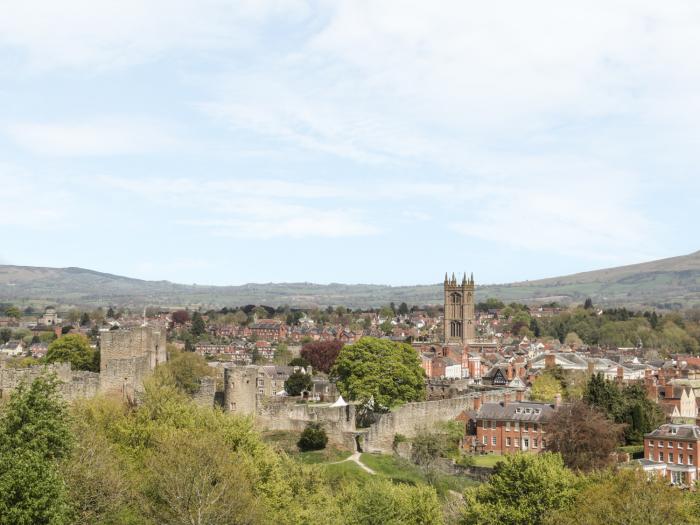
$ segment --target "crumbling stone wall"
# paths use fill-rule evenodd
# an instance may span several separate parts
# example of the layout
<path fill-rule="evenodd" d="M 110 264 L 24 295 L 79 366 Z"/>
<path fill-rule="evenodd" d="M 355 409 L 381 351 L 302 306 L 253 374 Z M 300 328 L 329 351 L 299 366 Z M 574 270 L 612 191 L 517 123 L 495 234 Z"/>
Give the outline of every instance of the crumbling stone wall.
<path fill-rule="evenodd" d="M 213 407 L 216 394 L 216 377 L 205 376 L 200 379 L 200 388 L 192 397 L 195 403 L 204 407 Z"/>
<path fill-rule="evenodd" d="M 91 397 L 97 394 L 99 386 L 99 374 L 85 371 L 73 371 L 69 363 L 54 363 L 54 364 L 34 366 L 25 368 L 10 368 L 0 367 L 0 399 L 7 399 L 16 388 L 24 381 L 28 383 L 43 375 L 50 374 L 55 374 L 60 383 L 60 390 L 63 396 L 68 400 Z"/>

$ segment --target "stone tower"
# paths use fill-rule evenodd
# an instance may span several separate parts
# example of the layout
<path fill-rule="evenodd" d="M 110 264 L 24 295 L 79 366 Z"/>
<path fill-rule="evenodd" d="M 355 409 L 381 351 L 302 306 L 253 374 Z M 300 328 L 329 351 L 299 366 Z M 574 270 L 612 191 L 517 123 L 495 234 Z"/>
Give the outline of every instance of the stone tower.
<path fill-rule="evenodd" d="M 449 344 L 457 344 L 464 345 L 475 338 L 474 301 L 474 292 L 475 288 L 473 274 L 468 279 L 465 273 L 459 285 L 453 272 L 451 279 L 445 273 L 444 288 L 444 343 Z"/>

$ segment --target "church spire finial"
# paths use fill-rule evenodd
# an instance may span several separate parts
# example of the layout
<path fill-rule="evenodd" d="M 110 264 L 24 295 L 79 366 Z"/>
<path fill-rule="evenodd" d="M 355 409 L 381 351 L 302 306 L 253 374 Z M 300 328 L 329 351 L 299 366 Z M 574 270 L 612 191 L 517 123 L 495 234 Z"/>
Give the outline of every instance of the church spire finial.
<path fill-rule="evenodd" d="M 468 284 L 467 283 L 467 277 L 466 272 L 464 272 L 462 281 L 462 285 Z"/>
<path fill-rule="evenodd" d="M 474 284 L 474 276 L 472 271 L 470 279 L 471 284 Z"/>
<path fill-rule="evenodd" d="M 446 272 L 445 274 L 444 283 L 447 284 L 448 282 L 448 273 Z"/>

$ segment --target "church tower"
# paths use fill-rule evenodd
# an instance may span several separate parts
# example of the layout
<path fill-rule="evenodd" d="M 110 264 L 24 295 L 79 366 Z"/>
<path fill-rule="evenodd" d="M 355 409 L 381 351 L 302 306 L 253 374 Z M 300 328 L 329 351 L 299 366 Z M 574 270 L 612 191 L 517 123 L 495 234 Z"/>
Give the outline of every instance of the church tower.
<path fill-rule="evenodd" d="M 453 272 L 451 279 L 445 273 L 444 288 L 444 344 L 457 344 L 464 345 L 475 339 L 474 298 L 474 292 L 475 288 L 473 274 L 468 279 L 465 273 L 459 285 Z"/>

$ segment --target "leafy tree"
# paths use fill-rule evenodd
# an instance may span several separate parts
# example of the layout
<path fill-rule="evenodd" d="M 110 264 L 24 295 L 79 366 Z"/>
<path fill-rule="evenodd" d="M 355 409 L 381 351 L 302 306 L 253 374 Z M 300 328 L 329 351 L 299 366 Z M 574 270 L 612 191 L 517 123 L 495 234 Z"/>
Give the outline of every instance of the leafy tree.
<path fill-rule="evenodd" d="M 386 335 L 391 335 L 393 332 L 394 326 L 389 320 L 385 320 L 387 321 L 382 322 L 379 327 L 382 332 Z"/>
<path fill-rule="evenodd" d="M 307 368 L 305 367 L 310 366 L 310 362 L 305 358 L 303 356 L 301 357 L 296 357 L 291 360 L 290 361 L 288 366 L 297 367 L 302 367 Z"/>
<path fill-rule="evenodd" d="M 22 315 L 21 311 L 17 307 L 13 306 L 6 308 L 5 313 L 6 316 L 11 318 L 20 319 Z"/>
<path fill-rule="evenodd" d="M 637 444 L 642 442 L 644 434 L 649 433 L 663 422 L 664 416 L 657 404 L 649 400 L 642 385 L 629 385 L 621 388 L 615 383 L 605 379 L 600 373 L 591 377 L 584 392 L 583 399 L 590 405 L 599 409 L 610 419 L 617 423 L 625 424 L 624 435 L 626 444 Z"/>
<path fill-rule="evenodd" d="M 165 364 L 158 367 L 156 373 L 169 375 L 178 389 L 187 394 L 193 394 L 199 391 L 201 379 L 206 376 L 215 376 L 214 370 L 210 367 L 202 356 L 191 352 L 182 352 L 174 349 L 169 352 L 169 359 Z"/>
<path fill-rule="evenodd" d="M 115 317 L 115 312 L 113 308 L 113 307 L 110 306 L 108 309 L 106 316 L 109 319 L 114 319 Z"/>
<path fill-rule="evenodd" d="M 411 461 L 422 469 L 427 479 L 431 484 L 435 482 L 437 471 L 435 467 L 437 460 L 441 457 L 445 457 L 456 454 L 458 451 L 459 442 L 463 435 L 462 427 L 456 422 L 448 422 L 433 429 L 421 428 L 411 440 Z"/>
<path fill-rule="evenodd" d="M 192 320 L 191 333 L 196 337 L 203 335 L 206 331 L 206 326 L 202 316 L 200 312 L 196 311 L 192 316 Z"/>
<path fill-rule="evenodd" d="M 326 373 L 329 373 L 336 360 L 338 355 L 344 344 L 340 341 L 335 340 L 331 341 L 314 342 L 303 345 L 300 353 L 302 358 L 306 359 L 313 369 Z"/>
<path fill-rule="evenodd" d="M 172 313 L 171 318 L 174 323 L 180 325 L 184 324 L 190 320 L 190 316 L 188 311 L 184 310 L 179 310 Z"/>
<path fill-rule="evenodd" d="M 88 313 L 87 312 L 83 312 L 80 318 L 80 325 L 82 326 L 86 326 L 90 325 L 90 317 Z"/>
<path fill-rule="evenodd" d="M 72 439 L 67 422 L 66 405 L 59 395 L 56 377 L 39 377 L 30 384 L 22 383 L 15 391 L 0 417 L 0 525 L 20 524 L 24 525 L 69 524 L 69 510 L 63 484 L 57 472 L 56 460 L 66 457 L 71 450 Z"/>
<path fill-rule="evenodd" d="M 576 495 L 579 481 L 575 475 L 564 466 L 561 456 L 547 452 L 539 454 L 521 454 L 507 455 L 495 467 L 493 473 L 488 482 L 465 492 L 465 505 L 460 523 L 467 525 L 490 525 L 496 523 L 505 523 L 511 525 L 538 525 L 549 513 L 569 506 Z"/>
<path fill-rule="evenodd" d="M 566 336 L 564 342 L 565 345 L 575 349 L 579 348 L 583 343 L 580 337 L 574 332 L 569 332 Z"/>
<path fill-rule="evenodd" d="M 425 398 L 425 375 L 416 352 L 410 345 L 375 338 L 365 337 L 353 344 L 345 346 L 340 352 L 331 373 L 341 394 L 347 399 L 366 402 L 373 398 L 376 410 L 386 410 L 401 403 L 412 401 L 419 401 Z"/>
<path fill-rule="evenodd" d="M 284 384 L 284 388 L 288 395 L 293 396 L 297 396 L 301 395 L 303 391 L 310 391 L 313 386 L 312 380 L 310 375 L 300 371 L 298 371 L 291 374 L 285 382 Z"/>
<path fill-rule="evenodd" d="M 657 525 L 680 524 L 697 525 L 700 521 L 692 506 L 692 497 L 658 479 L 650 479 L 642 472 L 629 469 L 622 469 L 616 473 L 607 473 L 584 488 L 569 507 L 555 512 L 545 519 L 545 525 L 596 525 L 604 523 L 608 525 Z"/>
<path fill-rule="evenodd" d="M 61 337 L 49 344 L 46 356 L 46 362 L 67 362 L 71 363 L 73 369 L 93 371 L 99 371 L 99 362 L 95 365 L 95 352 L 90 346 L 89 342 L 86 337 L 80 334 L 69 334 Z"/>
<path fill-rule="evenodd" d="M 549 402 L 553 401 L 557 393 L 561 394 L 564 390 L 560 381 L 551 374 L 546 371 L 541 374 L 533 381 L 530 396 L 532 400 Z"/>
<path fill-rule="evenodd" d="M 374 477 L 361 484 L 345 485 L 339 497 L 342 511 L 342 524 L 347 525 L 442 525 L 444 522 L 439 500 L 434 489 L 428 486 L 416 487 L 406 484 L 394 484 L 388 480 L 377 479 Z"/>
<path fill-rule="evenodd" d="M 593 307 L 592 299 L 591 298 L 587 298 L 585 301 L 584 305 L 584 309 L 592 309 Z"/>
<path fill-rule="evenodd" d="M 4 328 L 0 329 L 0 340 L 3 344 L 9 342 L 12 337 L 12 330 L 8 328 Z"/>
<path fill-rule="evenodd" d="M 401 315 L 407 315 L 409 312 L 409 308 L 406 302 L 401 302 L 398 309 L 398 313 Z"/>
<path fill-rule="evenodd" d="M 560 453 L 564 462 L 569 468 L 586 471 L 604 468 L 612 463 L 614 459 L 611 455 L 619 444 L 622 436 L 622 426 L 607 419 L 601 412 L 592 408 L 583 401 L 579 401 L 572 404 L 564 405 L 557 410 L 548 423 L 547 440 L 548 450 Z"/>
<path fill-rule="evenodd" d="M 328 439 L 327 434 L 319 422 L 309 422 L 302 433 L 297 443 L 299 450 L 303 452 L 305 451 L 320 450 L 324 449 L 327 445 Z"/>
<path fill-rule="evenodd" d="M 157 523 L 167 523 L 177 525 L 203 524 L 212 525 L 233 525 L 255 523 L 258 511 L 253 497 L 251 484 L 246 478 L 245 465 L 227 446 L 226 441 L 215 434 L 186 430 L 178 430 L 163 436 L 145 461 L 145 506 L 147 514 Z"/>
<path fill-rule="evenodd" d="M 285 343 L 279 343 L 275 350 L 275 363 L 282 365 L 287 365 L 291 359 L 291 352 L 288 348 L 288 345 Z"/>

